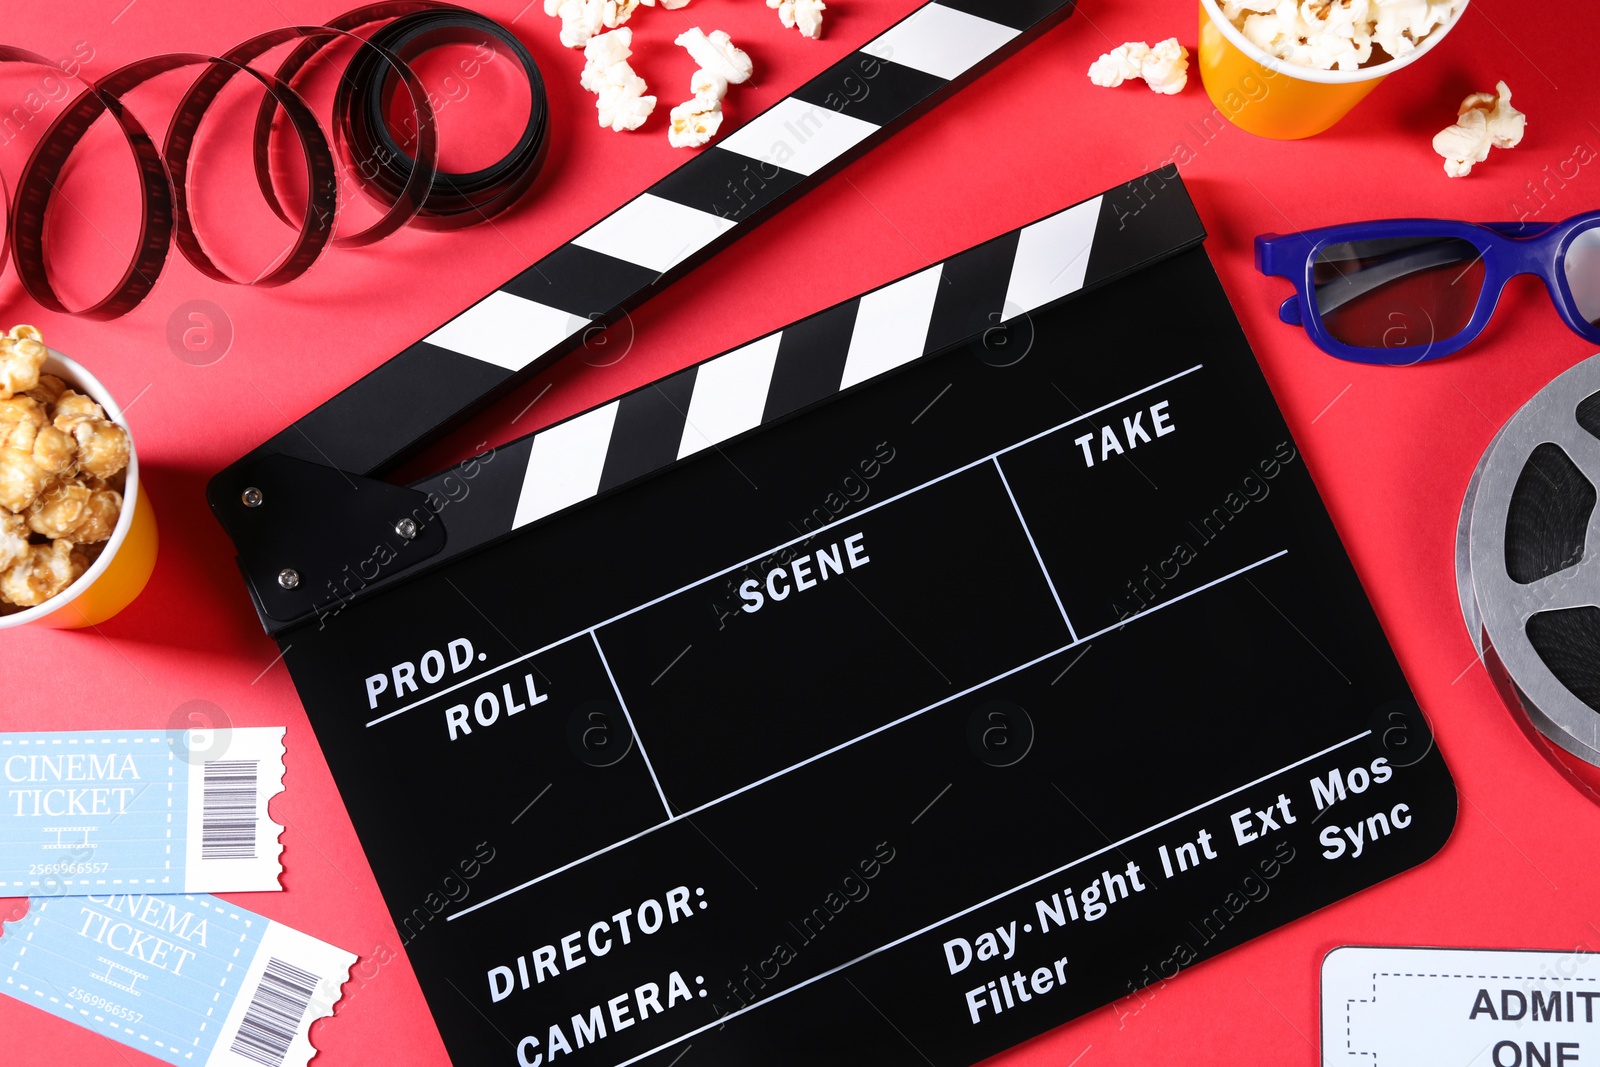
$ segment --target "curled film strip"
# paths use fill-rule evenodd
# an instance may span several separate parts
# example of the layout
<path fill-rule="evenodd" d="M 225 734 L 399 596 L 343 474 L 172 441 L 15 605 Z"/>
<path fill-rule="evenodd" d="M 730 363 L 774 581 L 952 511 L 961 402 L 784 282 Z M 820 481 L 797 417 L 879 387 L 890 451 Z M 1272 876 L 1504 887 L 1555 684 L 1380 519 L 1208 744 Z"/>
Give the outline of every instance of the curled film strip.
<path fill-rule="evenodd" d="M 129 63 L 90 83 L 37 53 L 0 44 L 0 62 L 43 65 L 81 87 L 35 144 L 18 180 L 15 200 L 5 203 L 9 238 L 0 253 L 0 270 L 9 252 L 28 295 L 49 310 L 100 319 L 116 318 L 137 306 L 154 287 L 174 242 L 195 268 L 218 282 L 278 286 L 303 274 L 330 244 L 354 248 L 372 243 L 409 224 L 435 229 L 460 228 L 503 212 L 529 188 L 543 164 L 548 143 L 548 104 L 540 72 L 527 48 L 504 26 L 476 12 L 430 0 L 387 0 L 357 8 L 319 26 L 292 26 L 256 35 L 221 56 L 173 52 Z M 104 117 L 117 126 L 137 166 L 142 215 L 137 248 L 112 291 L 88 307 L 68 308 L 50 282 L 45 232 L 48 210 L 68 161 L 90 128 Z M 261 277 L 234 279 L 207 252 L 194 224 L 190 197 L 196 132 L 224 88 L 240 74 L 259 82 L 264 92 L 254 129 L 254 163 L 258 185 L 275 215 L 298 231 L 295 241 Z M 530 88 L 528 124 L 513 149 L 492 165 L 466 174 L 439 170 L 437 126 L 428 93 L 409 62 L 436 48 L 465 42 L 503 50 L 517 62 Z M 161 149 L 124 102 L 126 94 L 158 75 L 190 66 L 203 68 L 178 104 Z M 294 83 L 315 57 L 342 40 L 357 43 L 334 96 L 331 142 Z M 274 187 L 269 160 L 273 122 L 281 111 L 298 140 L 306 174 L 305 206 L 296 220 Z M 377 221 L 355 234 L 334 237 L 339 205 L 335 150 L 356 183 L 384 212 Z M 415 157 L 397 142 L 386 116 L 388 100 L 398 87 L 409 97 L 416 131 Z M 257 70 L 252 63 L 291 41 L 295 44 L 272 72 Z M 367 38 L 354 31 L 377 25 Z"/>
<path fill-rule="evenodd" d="M 1554 380 L 1501 429 L 1475 471 L 1463 508 L 1457 542 L 1458 591 L 1469 632 L 1504 697 L 1537 733 L 1575 760 L 1542 746 L 1557 764 L 1600 799 L 1600 506 L 1600 358 L 1598 354 Z"/>

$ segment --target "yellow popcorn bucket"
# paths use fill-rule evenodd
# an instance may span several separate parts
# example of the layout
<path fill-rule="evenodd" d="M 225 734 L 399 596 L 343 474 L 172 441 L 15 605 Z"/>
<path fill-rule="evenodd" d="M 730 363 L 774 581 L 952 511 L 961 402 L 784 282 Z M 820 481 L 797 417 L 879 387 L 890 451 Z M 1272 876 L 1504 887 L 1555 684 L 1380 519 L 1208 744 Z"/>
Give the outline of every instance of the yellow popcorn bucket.
<path fill-rule="evenodd" d="M 1465 3 L 1456 18 L 1431 32 L 1419 47 L 1402 58 L 1353 71 L 1317 70 L 1280 59 L 1254 45 L 1225 17 L 1216 0 L 1200 0 L 1199 68 L 1206 91 L 1222 115 L 1238 127 L 1259 136 L 1276 139 L 1301 139 L 1322 133 L 1337 123 L 1392 73 L 1414 63 L 1436 47 L 1460 19 Z"/>
<path fill-rule="evenodd" d="M 158 544 L 157 525 L 139 473 L 138 457 L 130 432 L 129 461 L 126 470 L 123 507 L 109 540 L 85 573 L 61 593 L 37 606 L 0 616 L 0 629 L 33 626 L 71 630 L 96 625 L 111 618 L 132 602 L 145 587 L 154 569 Z M 102 406 L 110 420 L 127 429 L 123 412 L 99 380 L 77 363 L 51 348 L 42 372 L 55 375 Z"/>

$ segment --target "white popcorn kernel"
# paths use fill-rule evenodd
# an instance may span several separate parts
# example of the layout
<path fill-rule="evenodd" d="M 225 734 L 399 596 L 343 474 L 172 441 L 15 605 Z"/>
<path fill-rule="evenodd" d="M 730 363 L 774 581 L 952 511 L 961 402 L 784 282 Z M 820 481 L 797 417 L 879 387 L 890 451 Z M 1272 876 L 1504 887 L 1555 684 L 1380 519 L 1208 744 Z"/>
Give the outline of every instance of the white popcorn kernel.
<path fill-rule="evenodd" d="M 561 44 L 569 48 L 583 48 L 592 37 L 601 34 L 605 28 L 606 8 L 605 0 L 562 0 L 555 13 L 564 21 L 560 35 Z"/>
<path fill-rule="evenodd" d="M 615 131 L 634 130 L 643 124 L 653 111 L 657 101 L 655 97 L 646 95 L 648 87 L 627 61 L 631 56 L 632 30 L 625 27 L 592 37 L 584 47 L 586 66 L 580 76 L 581 87 L 598 95 L 596 104 L 599 124 Z"/>
<path fill-rule="evenodd" d="M 1109 88 L 1119 87 L 1125 80 L 1141 78 L 1143 61 L 1149 52 L 1149 46 L 1143 42 L 1128 42 L 1101 56 L 1089 68 L 1088 77 L 1094 85 Z"/>
<path fill-rule="evenodd" d="M 692 96 L 713 98 L 720 101 L 726 98 L 729 88 L 727 80 L 718 75 L 703 69 L 697 69 L 691 79 L 690 90 Z"/>
<path fill-rule="evenodd" d="M 1174 95 L 1186 88 L 1189 53 L 1175 38 L 1170 38 L 1153 46 L 1144 58 L 1141 69 L 1141 75 L 1152 91 L 1164 95 Z"/>
<path fill-rule="evenodd" d="M 1449 177 L 1463 177 L 1470 174 L 1473 166 L 1487 159 L 1492 143 L 1492 136 L 1488 133 L 1486 115 L 1481 111 L 1473 110 L 1460 117 L 1457 123 L 1437 134 L 1433 140 L 1433 149 L 1445 159 L 1444 168 Z"/>
<path fill-rule="evenodd" d="M 1170 38 L 1152 47 L 1142 42 L 1129 42 L 1101 56 L 1089 69 L 1089 79 L 1097 86 L 1116 88 L 1128 80 L 1144 80 L 1152 91 L 1165 95 L 1174 95 L 1186 87 L 1189 53 L 1175 38 Z"/>
<path fill-rule="evenodd" d="M 767 0 L 767 6 L 777 10 L 782 24 L 788 28 L 794 28 L 798 26 L 803 36 L 813 39 L 821 38 L 823 15 L 826 5 L 822 0 Z"/>
<path fill-rule="evenodd" d="M 1433 140 L 1433 149 L 1444 158 L 1445 171 L 1449 177 L 1464 177 L 1470 174 L 1473 166 L 1486 160 L 1492 147 L 1507 149 L 1519 145 L 1525 133 L 1526 116 L 1511 105 L 1511 91 L 1504 81 L 1499 81 L 1496 93 L 1476 93 L 1465 98 L 1460 106 L 1457 123 L 1437 134 Z"/>
<path fill-rule="evenodd" d="M 697 95 L 690 100 L 672 109 L 669 131 L 669 142 L 673 147 L 686 148 L 700 147 L 708 143 L 718 132 L 724 118 L 720 99 L 714 97 Z"/>
<path fill-rule="evenodd" d="M 686 49 L 703 70 L 715 74 L 731 84 L 741 84 L 750 79 L 753 73 L 753 62 L 747 54 L 732 43 L 730 36 L 725 31 L 715 30 L 708 36 L 697 26 L 676 37 L 676 43 Z"/>
<path fill-rule="evenodd" d="M 642 78 L 635 75 L 622 83 L 605 85 L 598 94 L 597 107 L 600 125 L 618 132 L 638 129 L 652 114 L 657 102 L 657 97 L 646 94 L 647 85 Z"/>
<path fill-rule="evenodd" d="M 1525 134 L 1526 116 L 1511 105 L 1511 91 L 1504 80 L 1497 82 L 1495 97 L 1485 93 L 1469 97 L 1467 101 L 1477 101 L 1471 106 L 1476 110 L 1488 110 L 1487 126 L 1495 147 L 1503 149 L 1513 148 L 1520 144 Z M 1468 107 L 1466 100 L 1462 106 L 1463 112 Z"/>
<path fill-rule="evenodd" d="M 1268 13 L 1274 11 L 1278 4 L 1278 0 L 1222 0 L 1222 9 L 1225 17 L 1236 24 L 1240 22 L 1243 16 L 1250 13 Z"/>

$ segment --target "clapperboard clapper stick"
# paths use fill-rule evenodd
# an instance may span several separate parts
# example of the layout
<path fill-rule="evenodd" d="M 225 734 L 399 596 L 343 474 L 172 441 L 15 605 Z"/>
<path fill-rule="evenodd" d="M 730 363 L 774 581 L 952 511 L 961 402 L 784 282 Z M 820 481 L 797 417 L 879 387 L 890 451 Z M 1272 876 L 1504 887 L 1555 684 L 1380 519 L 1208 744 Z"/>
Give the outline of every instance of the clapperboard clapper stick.
<path fill-rule="evenodd" d="M 1072 12 L 1075 0 L 945 0 L 925 5 L 455 318 L 382 365 L 216 476 L 207 489 L 210 506 L 234 542 L 256 608 L 268 632 L 278 632 L 349 595 L 340 586 L 350 559 L 366 559 L 376 542 L 400 540 L 400 550 L 382 569 L 388 576 L 414 567 L 460 539 L 448 520 L 431 520 L 423 491 L 388 484 L 373 477 L 453 424 L 579 346 L 584 330 L 620 317 L 786 204 Z M 869 94 L 851 90 L 870 80 Z"/>

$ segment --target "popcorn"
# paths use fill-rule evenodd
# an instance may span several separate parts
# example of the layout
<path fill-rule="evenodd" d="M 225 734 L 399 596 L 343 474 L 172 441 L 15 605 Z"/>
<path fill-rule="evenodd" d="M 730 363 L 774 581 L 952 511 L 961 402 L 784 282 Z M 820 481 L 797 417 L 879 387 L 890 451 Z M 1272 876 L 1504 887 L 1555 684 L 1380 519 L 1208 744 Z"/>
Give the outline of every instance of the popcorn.
<path fill-rule="evenodd" d="M 129 439 L 125 430 L 105 418 L 104 410 L 89 398 L 67 389 L 56 404 L 55 429 L 71 435 L 76 443 L 78 469 L 84 473 L 99 478 L 108 478 L 126 468 L 130 453 Z"/>
<path fill-rule="evenodd" d="M 820 38 L 821 34 L 823 15 L 826 5 L 822 0 L 766 0 L 768 7 L 778 10 L 781 23 L 788 28 L 799 27 L 803 36 L 814 39 Z"/>
<path fill-rule="evenodd" d="M 30 397 L 15 397 L 0 402 L 0 508 L 15 513 L 24 511 L 72 463 L 74 449 L 71 440 L 48 425 L 43 408 Z"/>
<path fill-rule="evenodd" d="M 68 540 L 75 544 L 94 544 L 108 540 L 120 515 L 123 499 L 120 493 L 113 490 L 63 482 L 49 489 L 34 502 L 27 516 L 27 525 L 30 530 L 52 540 Z"/>
<path fill-rule="evenodd" d="M 1457 123 L 1435 135 L 1433 149 L 1444 158 L 1444 169 L 1449 177 L 1463 177 L 1470 174 L 1473 166 L 1486 160 L 1492 147 L 1508 149 L 1519 145 L 1525 133 L 1526 116 L 1511 105 L 1511 92 L 1504 81 L 1497 82 L 1497 93 L 1476 93 L 1465 98 L 1459 108 Z"/>
<path fill-rule="evenodd" d="M 29 545 L 28 537 L 29 531 L 26 520 L 21 516 L 0 509 L 0 574 L 8 570 L 20 559 L 28 553 Z"/>
<path fill-rule="evenodd" d="M 16 394 L 33 389 L 38 385 L 40 371 L 48 353 L 36 329 L 30 326 L 19 326 L 12 329 L 8 335 L 0 339 L 0 399 L 9 399 Z"/>
<path fill-rule="evenodd" d="M 563 22 L 560 38 L 563 45 L 570 48 L 584 48 L 592 38 L 600 35 L 606 30 L 614 30 L 624 25 L 639 6 L 655 7 L 658 3 L 665 9 L 674 10 L 684 7 L 690 0 L 544 0 L 544 10 L 547 15 L 561 18 Z"/>
<path fill-rule="evenodd" d="M 1130 42 L 1122 45 L 1103 55 L 1089 67 L 1088 77 L 1094 85 L 1110 88 L 1119 87 L 1125 80 L 1142 78 L 1143 62 L 1150 50 L 1145 42 Z"/>
<path fill-rule="evenodd" d="M 629 64 L 628 59 L 631 55 L 632 29 L 622 28 L 593 38 L 584 47 L 586 66 L 580 77 L 580 84 L 586 89 L 597 94 L 598 124 L 618 132 L 638 129 L 654 111 L 658 98 L 646 94 L 648 86 Z"/>
<path fill-rule="evenodd" d="M 25 390 L 0 399 L 0 613 L 38 605 L 59 593 L 84 573 L 99 549 L 112 535 L 123 510 L 123 474 L 132 453 L 126 430 L 107 419 L 103 407 L 56 376 L 36 372 L 12 377 L 13 388 L 32 377 Z M 0 341 L 12 341 L 9 354 L 43 342 L 33 327 L 18 327 Z"/>
<path fill-rule="evenodd" d="M 708 36 L 700 28 L 695 27 L 679 35 L 674 42 L 686 49 L 704 71 L 716 75 L 731 84 L 741 84 L 750 79 L 753 73 L 753 62 L 745 52 L 732 44 L 730 36 L 724 31 L 714 31 Z"/>
<path fill-rule="evenodd" d="M 44 602 L 63 590 L 84 573 L 90 564 L 87 555 L 67 540 L 56 540 L 48 545 L 29 545 L 25 554 L 0 576 L 0 599 L 21 607 L 33 607 Z"/>
<path fill-rule="evenodd" d="M 1452 22 L 1468 0 L 1222 0 L 1223 13 L 1254 45 L 1279 58 L 1314 69 L 1353 71 L 1372 62 L 1400 58 L 1414 51 L 1429 35 Z"/>
<path fill-rule="evenodd" d="M 46 374 L 41 374 L 35 387 L 26 391 L 25 395 L 47 407 L 54 405 L 67 388 L 66 383 L 57 376 Z"/>
<path fill-rule="evenodd" d="M 723 120 L 722 104 L 719 97 L 696 95 L 688 101 L 673 108 L 670 115 L 669 143 L 674 147 L 700 147 L 709 142 L 717 133 Z"/>
<path fill-rule="evenodd" d="M 732 44 L 730 36 L 721 30 L 707 36 L 697 27 L 677 37 L 676 43 L 686 48 L 701 65 L 691 79 L 691 99 L 673 108 L 670 114 L 669 142 L 673 147 L 692 148 L 706 145 L 717 133 L 724 119 L 722 105 L 731 85 L 747 81 L 753 72 L 753 64 L 747 54 Z"/>
<path fill-rule="evenodd" d="M 1152 47 L 1143 42 L 1129 42 L 1101 56 L 1089 69 L 1088 74 L 1092 84 L 1113 89 L 1128 80 L 1144 80 L 1153 91 L 1165 95 L 1174 95 L 1186 87 L 1189 52 L 1174 38 L 1170 38 Z"/>

